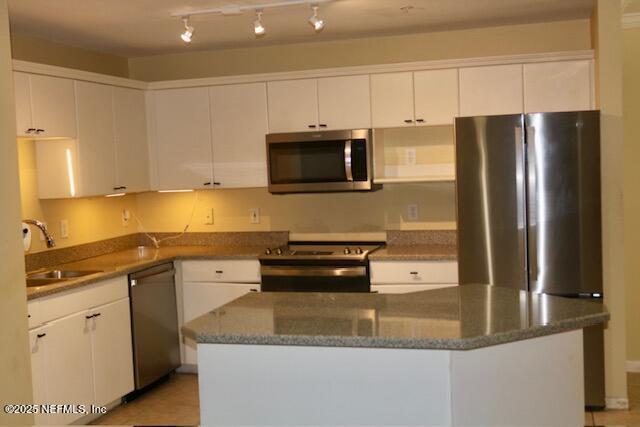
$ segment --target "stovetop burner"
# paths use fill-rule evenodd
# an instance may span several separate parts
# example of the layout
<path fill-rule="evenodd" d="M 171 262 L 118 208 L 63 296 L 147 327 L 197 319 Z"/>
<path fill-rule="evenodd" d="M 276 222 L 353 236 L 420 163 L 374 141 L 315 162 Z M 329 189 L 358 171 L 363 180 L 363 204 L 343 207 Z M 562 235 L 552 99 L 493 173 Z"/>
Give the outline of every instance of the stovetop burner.
<path fill-rule="evenodd" d="M 382 246 L 385 243 L 379 242 L 289 242 L 289 244 L 275 248 L 267 248 L 262 256 L 258 257 L 262 261 L 278 262 L 290 260 L 329 261 L 344 261 L 365 262 L 369 254 Z"/>

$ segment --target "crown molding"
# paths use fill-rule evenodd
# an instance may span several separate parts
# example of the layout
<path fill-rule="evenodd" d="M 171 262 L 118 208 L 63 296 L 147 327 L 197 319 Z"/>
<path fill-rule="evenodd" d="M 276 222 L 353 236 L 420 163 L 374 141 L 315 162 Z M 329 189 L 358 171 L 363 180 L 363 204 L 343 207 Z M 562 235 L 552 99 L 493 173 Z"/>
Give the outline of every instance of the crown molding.
<path fill-rule="evenodd" d="M 627 13 L 623 15 L 622 20 L 622 28 L 626 29 L 629 28 L 635 28 L 640 27 L 640 13 Z"/>

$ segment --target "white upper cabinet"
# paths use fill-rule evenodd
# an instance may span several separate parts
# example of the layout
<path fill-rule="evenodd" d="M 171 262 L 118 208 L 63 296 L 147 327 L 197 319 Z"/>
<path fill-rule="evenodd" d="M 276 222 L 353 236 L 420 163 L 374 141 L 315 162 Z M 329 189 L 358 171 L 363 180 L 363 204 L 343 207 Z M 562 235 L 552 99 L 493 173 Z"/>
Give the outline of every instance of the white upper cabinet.
<path fill-rule="evenodd" d="M 41 199 L 48 199 L 71 198 L 81 196 L 78 189 L 77 144 L 75 140 L 67 139 L 53 140 L 35 141 L 36 147 L 37 180 L 38 182 L 38 197 Z"/>
<path fill-rule="evenodd" d="M 17 72 L 13 72 L 14 85 L 14 89 L 16 116 L 16 126 L 17 136 L 22 136 L 33 137 L 35 130 L 33 123 L 31 103 L 30 79 L 28 74 Z"/>
<path fill-rule="evenodd" d="M 455 117 L 459 115 L 458 94 L 458 69 L 443 69 L 441 70 L 429 70 L 414 73 L 415 118 L 416 124 L 433 125 L 452 125 Z"/>
<path fill-rule="evenodd" d="M 464 68 L 459 69 L 460 89 L 460 116 L 476 116 L 510 114 L 523 113 L 523 95 L 522 64 L 505 65 Z"/>
<path fill-rule="evenodd" d="M 371 75 L 371 91 L 372 125 L 376 128 L 409 126 L 414 126 L 414 98 L 413 73 L 409 72 L 403 72 L 399 73 L 379 74 Z"/>
<path fill-rule="evenodd" d="M 180 89 L 159 90 L 154 93 L 154 112 L 155 133 L 152 143 L 155 149 L 155 156 L 157 161 L 155 173 L 157 190 L 201 189 L 212 188 L 213 183 L 212 174 L 212 146 L 209 99 L 209 89 L 204 87 Z"/>
<path fill-rule="evenodd" d="M 76 138 L 76 115 L 74 89 L 74 81 L 68 79 L 39 75 L 30 75 L 30 84 L 32 115 L 32 127 L 37 129 L 37 137 L 59 137 Z"/>
<path fill-rule="evenodd" d="M 302 79 L 298 80 L 275 81 L 267 83 L 268 93 L 269 133 L 312 131 L 318 127 L 317 79 Z"/>
<path fill-rule="evenodd" d="M 148 146 L 146 117 L 145 95 L 143 91 L 129 88 L 115 87 L 113 95 L 114 107 L 116 160 L 116 191 L 135 192 L 149 190 Z"/>
<path fill-rule="evenodd" d="M 113 193 L 116 180 L 113 96 L 113 87 L 94 83 L 77 81 L 76 86 L 76 91 L 78 122 L 78 161 L 80 173 L 79 185 L 81 196 L 93 196 Z"/>
<path fill-rule="evenodd" d="M 352 76 L 322 78 L 318 79 L 318 92 L 319 128 L 334 129 L 359 129 L 371 127 L 370 88 L 369 75 Z"/>
<path fill-rule="evenodd" d="M 592 69 L 592 63 L 588 60 L 570 61 L 524 64 L 524 86 L 525 112 L 544 112 L 588 110 L 593 108 Z"/>
<path fill-rule="evenodd" d="M 266 148 L 265 136 L 268 132 L 267 91 L 265 83 L 253 83 L 236 85 L 214 86 L 209 89 L 211 110 L 213 157 L 213 171 L 216 188 L 267 187 Z"/>

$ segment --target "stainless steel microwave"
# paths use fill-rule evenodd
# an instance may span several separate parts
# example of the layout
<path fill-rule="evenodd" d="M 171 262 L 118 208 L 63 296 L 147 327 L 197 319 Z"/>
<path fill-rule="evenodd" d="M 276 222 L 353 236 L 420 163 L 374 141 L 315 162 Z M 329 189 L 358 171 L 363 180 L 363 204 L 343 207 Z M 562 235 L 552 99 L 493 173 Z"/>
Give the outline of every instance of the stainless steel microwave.
<path fill-rule="evenodd" d="M 352 191 L 371 191 L 381 187 L 374 186 L 372 180 L 372 154 L 371 150 L 372 132 L 369 128 L 360 130 L 349 130 L 270 134 L 266 136 L 269 189 L 271 193 L 339 192 Z"/>

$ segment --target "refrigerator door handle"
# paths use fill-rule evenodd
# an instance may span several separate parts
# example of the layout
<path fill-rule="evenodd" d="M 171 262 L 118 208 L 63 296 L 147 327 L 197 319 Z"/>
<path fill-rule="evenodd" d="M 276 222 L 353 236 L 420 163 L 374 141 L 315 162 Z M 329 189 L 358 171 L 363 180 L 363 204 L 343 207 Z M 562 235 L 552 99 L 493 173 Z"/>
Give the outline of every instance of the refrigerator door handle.
<path fill-rule="evenodd" d="M 526 212 L 525 208 L 527 203 L 526 196 L 526 161 L 524 151 L 523 126 L 517 126 L 515 129 L 515 168 L 516 174 L 517 220 L 518 250 L 520 258 L 525 260 L 524 267 L 522 274 L 522 284 L 526 290 L 527 274 L 526 249 L 527 245 L 526 240 Z"/>
<path fill-rule="evenodd" d="M 538 259 L 538 243 L 537 239 L 538 223 L 538 214 L 537 209 L 538 205 L 537 176 L 536 141 L 535 142 L 536 130 L 534 126 L 526 126 L 527 153 L 527 175 L 528 217 L 528 234 L 527 232 L 528 247 L 529 291 L 536 291 L 539 272 Z"/>

